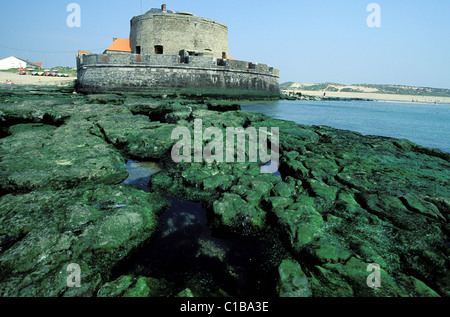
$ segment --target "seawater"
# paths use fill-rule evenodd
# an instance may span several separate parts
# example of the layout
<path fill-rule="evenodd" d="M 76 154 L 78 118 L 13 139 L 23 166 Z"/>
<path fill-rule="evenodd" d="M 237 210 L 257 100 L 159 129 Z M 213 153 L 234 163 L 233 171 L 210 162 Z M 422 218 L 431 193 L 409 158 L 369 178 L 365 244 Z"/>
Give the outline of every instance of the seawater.
<path fill-rule="evenodd" d="M 242 296 L 275 296 L 275 277 L 277 270 L 277 261 L 281 261 L 277 252 L 282 253 L 278 248 L 273 246 L 271 242 L 258 239 L 245 239 L 215 234 L 208 224 L 208 212 L 201 204 L 196 202 L 182 201 L 172 197 L 167 197 L 172 206 L 160 216 L 158 230 L 154 237 L 143 246 L 129 259 L 121 264 L 113 270 L 113 279 L 123 275 L 145 276 L 164 279 L 171 294 L 175 295 L 189 286 L 196 296 L 207 297 Z M 126 164 L 129 176 L 122 184 L 144 191 L 149 192 L 149 182 L 152 176 L 164 169 L 161 165 L 151 162 L 140 162 L 129 160 Z"/>
<path fill-rule="evenodd" d="M 273 118 L 291 121 L 301 124 L 308 125 L 327 126 L 339 129 L 355 131 L 365 135 L 372 135 L 383 136 L 401 139 L 406 139 L 423 146 L 439 149 L 450 153 L 450 104 L 399 103 L 370 101 L 329 101 L 325 100 L 315 101 L 299 100 L 295 101 L 283 101 L 263 103 L 242 104 L 242 110 L 252 112 L 262 113 Z"/>
<path fill-rule="evenodd" d="M 128 160 L 126 164 L 127 170 L 129 175 L 127 179 L 119 185 L 125 185 L 129 186 L 145 191 L 149 191 L 149 185 L 150 179 L 154 174 L 162 170 L 162 165 L 154 162 L 139 162 L 131 160 Z"/>

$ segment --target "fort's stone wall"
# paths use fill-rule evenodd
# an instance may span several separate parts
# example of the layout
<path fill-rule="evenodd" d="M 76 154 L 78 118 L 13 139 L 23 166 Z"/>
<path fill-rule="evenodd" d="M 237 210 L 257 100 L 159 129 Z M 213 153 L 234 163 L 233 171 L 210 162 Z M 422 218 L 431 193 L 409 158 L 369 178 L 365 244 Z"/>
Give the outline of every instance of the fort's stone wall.
<path fill-rule="evenodd" d="M 130 35 L 132 52 L 147 55 L 151 55 L 156 54 L 155 49 L 156 46 L 161 46 L 163 50 L 163 55 L 179 55 L 180 50 L 196 51 L 211 55 L 216 58 L 222 58 L 224 53 L 228 56 L 228 27 L 221 23 L 211 20 L 191 15 L 162 13 L 160 14 L 146 14 L 135 17 L 131 20 L 131 28 Z"/>
<path fill-rule="evenodd" d="M 78 70 L 77 91 L 84 93 L 96 93 L 126 91 L 165 94 L 174 94 L 232 95 L 251 96 L 279 96 L 279 71 L 264 64 L 256 64 L 242 61 L 217 59 L 209 57 L 190 56 L 188 61 L 182 63 L 179 56 L 122 54 L 110 54 L 108 55 L 89 55 L 81 56 L 78 60 Z"/>
<path fill-rule="evenodd" d="M 132 17 L 130 31 L 131 53 L 118 52 L 98 55 L 84 55 L 77 58 L 78 75 L 77 90 L 84 93 L 122 92 L 126 91 L 162 94 L 193 94 L 231 96 L 279 96 L 279 71 L 267 65 L 229 59 L 228 44 L 228 27 L 224 24 L 187 13 L 169 11 L 164 4 L 160 9 L 152 9 L 143 15 Z"/>

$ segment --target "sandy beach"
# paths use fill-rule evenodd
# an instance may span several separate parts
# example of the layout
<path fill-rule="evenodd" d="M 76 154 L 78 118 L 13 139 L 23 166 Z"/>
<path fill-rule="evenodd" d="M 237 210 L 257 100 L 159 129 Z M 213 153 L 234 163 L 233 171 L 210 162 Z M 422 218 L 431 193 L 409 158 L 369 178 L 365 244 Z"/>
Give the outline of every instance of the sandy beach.
<path fill-rule="evenodd" d="M 308 90 L 308 87 L 316 84 L 308 84 L 294 83 L 289 90 L 282 90 L 282 92 L 288 95 L 291 93 L 301 93 L 304 95 L 319 97 L 323 97 L 326 92 L 326 97 L 335 98 L 355 98 L 376 100 L 382 102 L 382 101 L 389 102 L 401 102 L 440 103 L 450 103 L 450 97 L 428 96 L 411 95 L 401 94 L 388 94 L 380 92 L 378 89 L 369 87 L 358 86 L 357 89 L 361 90 L 361 92 L 340 91 L 343 89 L 353 89 L 356 87 L 350 86 L 329 84 L 328 86 L 334 89 L 336 91 L 324 90 Z"/>
<path fill-rule="evenodd" d="M 326 97 L 349 98 L 374 99 L 373 100 L 392 102 L 409 102 L 434 103 L 450 103 L 450 97 L 426 96 L 404 95 L 389 94 L 371 93 L 367 92 L 363 93 L 349 92 L 326 92 Z M 302 94 L 320 97 L 323 97 L 323 92 L 313 91 L 299 91 L 303 93 Z"/>
<path fill-rule="evenodd" d="M 72 82 L 77 78 L 74 77 L 54 77 L 38 76 L 24 75 L 20 75 L 16 73 L 4 72 L 0 72 L 0 84 L 4 84 L 8 80 L 12 81 L 16 85 L 63 85 Z"/>

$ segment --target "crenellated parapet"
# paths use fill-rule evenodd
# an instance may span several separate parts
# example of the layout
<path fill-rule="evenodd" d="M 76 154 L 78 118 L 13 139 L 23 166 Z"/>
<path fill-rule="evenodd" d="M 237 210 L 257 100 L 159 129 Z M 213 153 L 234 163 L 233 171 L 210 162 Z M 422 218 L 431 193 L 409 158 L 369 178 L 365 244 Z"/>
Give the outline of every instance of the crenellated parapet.
<path fill-rule="evenodd" d="M 84 55 L 77 58 L 78 71 L 77 90 L 83 93 L 98 93 L 123 91 L 165 93 L 230 95 L 240 93 L 245 95 L 272 96 L 279 94 L 279 70 L 264 64 L 242 61 L 199 56 L 151 55 L 143 55 L 125 53 Z"/>
<path fill-rule="evenodd" d="M 143 55 L 123 53 L 116 53 L 112 54 L 103 54 L 83 55 L 77 58 L 77 64 L 78 68 L 83 67 L 102 66 L 100 65 L 117 66 L 122 65 L 131 66 L 153 66 L 187 68 L 197 67 L 210 69 L 248 72 L 248 73 L 272 75 L 279 77 L 280 73 L 278 69 L 275 69 L 266 64 L 256 63 L 244 61 L 225 59 L 216 59 L 212 57 L 189 56 L 184 58 L 172 55 Z"/>

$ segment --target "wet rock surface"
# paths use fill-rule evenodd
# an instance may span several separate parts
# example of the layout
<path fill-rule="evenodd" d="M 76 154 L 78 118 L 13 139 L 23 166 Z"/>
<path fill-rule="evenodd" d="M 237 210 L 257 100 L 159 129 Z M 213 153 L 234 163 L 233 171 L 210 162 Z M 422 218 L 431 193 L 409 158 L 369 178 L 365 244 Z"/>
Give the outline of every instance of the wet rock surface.
<path fill-rule="evenodd" d="M 76 187 L 81 185 L 98 184 L 116 184 L 127 177 L 125 162 L 120 153 L 93 133 L 97 133 L 98 128 L 87 120 L 70 119 L 66 124 L 58 128 L 42 124 L 22 124 L 9 127 L 11 135 L 0 140 L 2 159 L 0 163 L 0 191 L 7 193 L 27 192 L 35 190 L 60 189 Z"/>
<path fill-rule="evenodd" d="M 1 244 L 0 257 L 1 278 L 0 293 L 4 296 L 94 296 L 101 285 L 109 279 L 110 272 L 116 264 L 125 258 L 154 234 L 158 225 L 158 215 L 168 206 L 162 202 L 163 198 L 124 186 L 111 186 L 99 185 L 94 187 L 56 191 L 36 191 L 21 195 L 10 194 L 2 197 L 0 201 L 1 214 L 0 218 L 1 228 L 0 240 Z M 80 288 L 67 288 L 67 268 L 72 262 L 80 266 L 82 282 Z"/>
<path fill-rule="evenodd" d="M 450 296 L 450 154 L 438 150 L 421 147 L 408 141 L 360 134 L 326 127 L 306 126 L 240 111 L 236 102 L 174 99 L 154 99 L 122 95 L 100 95 L 84 96 L 56 90 L 43 91 L 14 89 L 0 92 L 0 120 L 2 125 L 0 139 L 0 295 L 5 296 L 152 296 L 208 296 L 207 291 L 215 281 L 240 281 L 256 272 L 270 282 L 259 288 L 236 284 L 211 290 L 210 296 L 241 296 L 240 288 L 283 297 L 361 296 Z M 209 277 L 181 268 L 185 283 L 174 282 L 156 268 L 127 269 L 160 234 L 161 220 L 171 204 L 165 197 L 201 203 L 206 210 L 207 224 L 213 236 L 241 241 L 263 241 L 268 255 L 259 259 L 258 270 L 236 271 L 239 265 L 227 263 L 230 250 L 228 245 L 196 237 L 194 258 L 230 269 Z M 280 175 L 261 174 L 260 166 L 268 162 L 242 163 L 174 163 L 169 154 L 176 141 L 171 139 L 171 132 L 177 125 L 193 129 L 195 119 L 202 119 L 203 128 L 218 127 L 225 133 L 227 127 L 277 127 L 280 131 Z M 128 177 L 126 162 L 132 159 L 158 162 L 163 168 L 141 190 L 120 184 Z M 68 265 L 72 263 L 80 264 L 82 281 L 80 289 L 67 287 Z M 379 264 L 382 288 L 370 288 L 367 284 L 370 264 Z M 176 236 L 169 243 L 190 243 L 185 236 Z"/>

